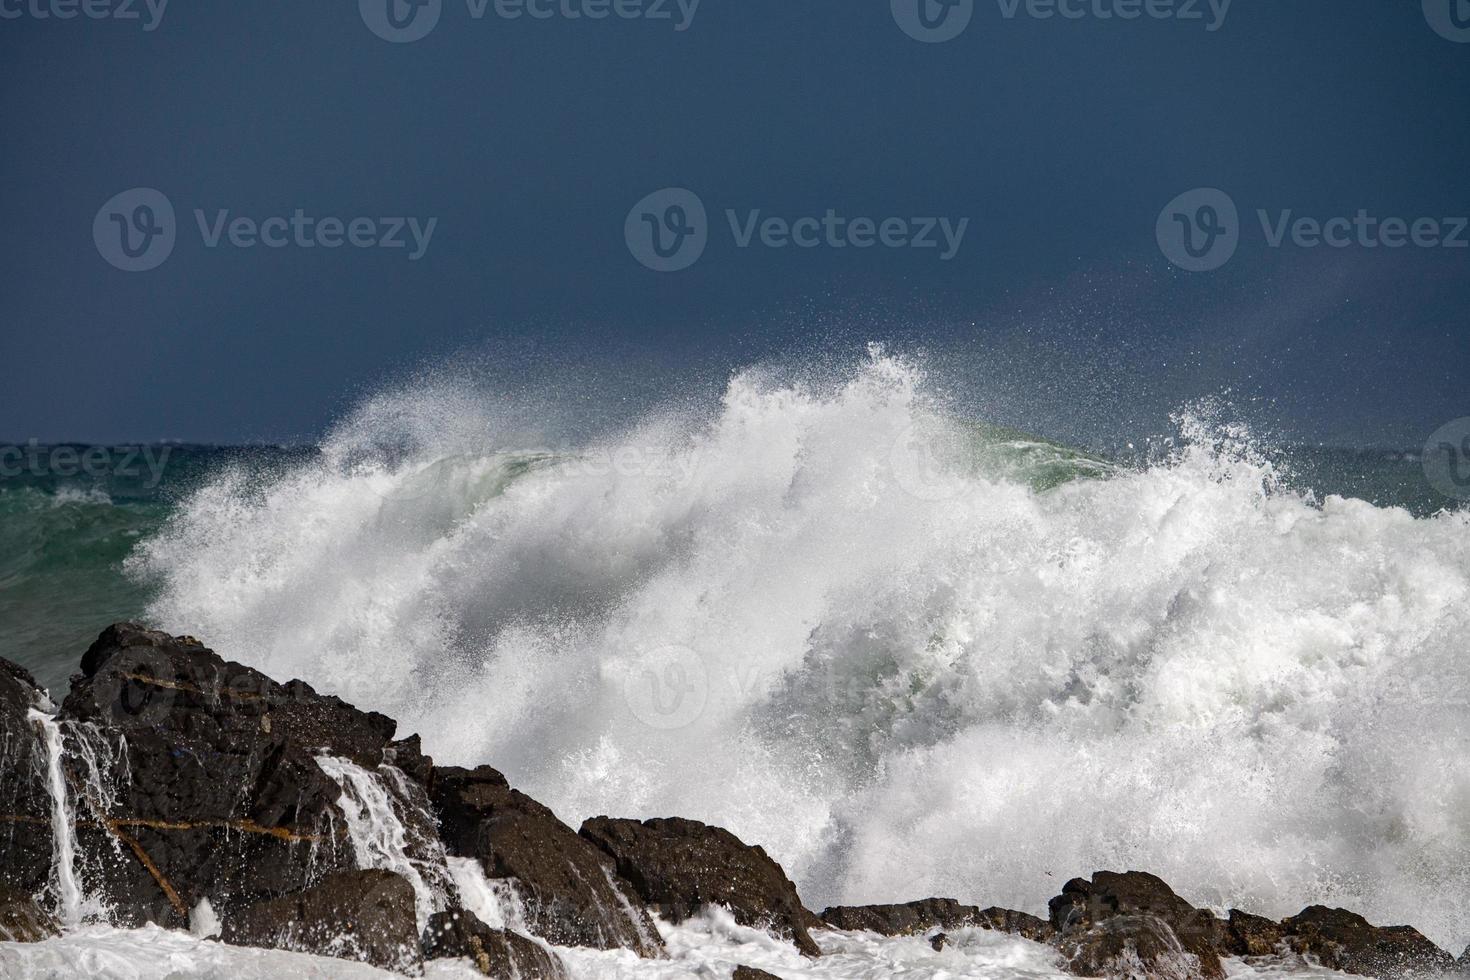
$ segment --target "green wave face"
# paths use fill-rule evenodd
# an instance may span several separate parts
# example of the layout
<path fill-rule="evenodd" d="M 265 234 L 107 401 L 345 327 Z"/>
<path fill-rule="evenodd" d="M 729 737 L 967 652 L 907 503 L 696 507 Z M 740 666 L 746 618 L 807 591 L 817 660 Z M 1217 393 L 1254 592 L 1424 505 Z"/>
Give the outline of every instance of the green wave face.
<path fill-rule="evenodd" d="M 1099 455 L 1064 445 L 1011 428 L 975 421 L 961 421 L 955 424 L 961 443 L 962 459 L 958 461 L 964 472 L 993 480 L 1001 480 L 1023 484 L 1038 492 L 1044 492 L 1073 481 L 1108 478 L 1122 471 L 1117 464 Z"/>

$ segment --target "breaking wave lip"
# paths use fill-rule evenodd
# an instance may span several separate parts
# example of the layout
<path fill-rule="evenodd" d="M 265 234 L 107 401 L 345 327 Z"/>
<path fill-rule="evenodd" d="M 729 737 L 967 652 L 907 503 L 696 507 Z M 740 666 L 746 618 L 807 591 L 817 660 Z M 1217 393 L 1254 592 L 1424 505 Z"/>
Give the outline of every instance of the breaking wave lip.
<path fill-rule="evenodd" d="M 1470 626 L 1470 515 L 1450 511 L 1419 520 L 1403 510 L 1293 491 L 1244 428 L 1220 424 L 1208 406 L 1179 415 L 1179 441 L 1162 457 L 1135 467 L 955 417 L 930 397 L 916 365 L 877 351 L 838 381 L 776 380 L 758 369 L 734 375 L 717 405 L 653 412 L 621 432 L 546 449 L 544 437 L 508 427 L 506 405 L 451 386 L 424 385 L 371 400 L 324 441 L 318 457 L 265 477 L 238 468 L 201 488 L 130 558 L 130 570 L 158 587 L 148 615 L 161 628 L 204 637 L 224 655 L 397 716 L 443 763 L 492 763 L 570 822 L 596 814 L 687 816 L 726 826 L 782 861 L 811 904 L 906 900 L 937 894 L 1037 911 L 1066 877 L 1100 868 L 1153 870 L 1195 902 L 1282 916 L 1314 901 L 1354 908 L 1375 921 L 1412 923 L 1448 949 L 1470 941 L 1470 672 L 1461 638 Z"/>

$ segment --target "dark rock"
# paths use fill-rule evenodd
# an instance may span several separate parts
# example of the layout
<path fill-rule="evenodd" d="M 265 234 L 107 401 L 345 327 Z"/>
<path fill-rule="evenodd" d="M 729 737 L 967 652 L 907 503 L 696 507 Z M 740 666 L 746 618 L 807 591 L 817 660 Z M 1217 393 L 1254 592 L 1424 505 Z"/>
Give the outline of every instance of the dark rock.
<path fill-rule="evenodd" d="M 29 718 L 30 713 L 45 703 L 45 696 L 27 670 L 0 657 L 0 888 L 9 887 L 27 895 L 37 894 L 49 881 L 54 841 L 51 826 L 52 804 L 47 782 L 48 756 L 40 727 Z"/>
<path fill-rule="evenodd" d="M 6 886 L 0 886 L 0 942 L 37 942 L 59 934 L 57 921 L 48 913 L 42 909 L 31 895 Z"/>
<path fill-rule="evenodd" d="M 427 787 L 432 779 L 433 760 L 423 753 L 419 734 L 414 734 L 405 739 L 389 743 L 383 750 L 384 762 L 393 766 L 422 786 Z"/>
<path fill-rule="evenodd" d="M 1124 970 L 1136 959 L 1144 968 L 1161 976 L 1224 978 L 1218 950 L 1225 935 L 1225 925 L 1210 912 L 1195 908 L 1179 897 L 1160 878 L 1143 872 L 1096 872 L 1091 881 L 1073 878 L 1049 904 L 1051 924 L 1059 933 L 1058 944 L 1068 961 L 1068 969 L 1082 976 L 1096 976 Z"/>
<path fill-rule="evenodd" d="M 805 956 L 821 956 L 821 950 L 807 929 L 819 920 L 803 906 L 796 889 L 780 866 L 759 846 L 749 846 L 724 829 L 677 817 L 642 821 L 597 817 L 584 822 L 580 834 L 612 857 L 619 874 L 631 884 L 641 899 L 677 924 L 715 903 L 728 908 L 739 924 L 770 929 L 791 940 Z"/>
<path fill-rule="evenodd" d="M 283 949 L 354 960 L 401 972 L 415 970 L 422 960 L 415 914 L 415 893 L 408 881 L 395 873 L 379 870 L 333 872 L 303 891 L 235 910 L 225 919 L 221 939 L 229 944 Z"/>
<path fill-rule="evenodd" d="M 922 933 L 936 927 L 951 930 L 968 927 L 980 927 L 1019 935 L 1035 941 L 1048 941 L 1056 932 L 1047 921 L 1025 913 L 996 907 L 984 909 L 961 904 L 954 899 L 932 898 L 903 904 L 837 907 L 826 909 L 821 916 L 822 922 L 834 928 L 853 931 L 866 930 L 889 936 L 908 935 Z"/>
<path fill-rule="evenodd" d="M 781 980 L 783 979 L 763 970 L 739 964 L 734 971 L 731 980 Z"/>
<path fill-rule="evenodd" d="M 1086 928 L 1074 928 L 1061 933 L 1056 943 L 1068 971 L 1079 976 L 1127 978 L 1131 980 L 1198 980 L 1204 974 L 1197 958 L 1189 953 L 1166 922 L 1155 915 L 1116 915 Z"/>
<path fill-rule="evenodd" d="M 1222 951 L 1234 956 L 1267 956 L 1277 952 L 1284 936 L 1284 931 L 1280 923 L 1263 917 L 1232 909 L 1228 915 L 1227 938 Z"/>
<path fill-rule="evenodd" d="M 478 859 L 489 878 L 514 879 L 523 902 L 527 927 L 532 933 L 556 945 L 631 949 L 645 957 L 662 956 L 663 942 L 647 913 L 628 900 L 632 890 L 619 878 L 612 859 L 557 819 L 550 809 L 510 787 L 502 774 L 485 765 L 474 770 L 434 767 L 429 795 L 440 820 L 440 834 L 449 853 Z"/>
<path fill-rule="evenodd" d="M 1451 954 L 1440 949 L 1411 926 L 1374 927 L 1361 916 L 1346 910 L 1312 906 L 1281 923 L 1292 949 L 1328 968 L 1356 974 L 1394 980 L 1398 978 L 1443 975 L 1457 968 Z"/>
<path fill-rule="evenodd" d="M 940 932 L 930 937 L 929 942 L 932 948 L 937 952 L 942 951 L 949 942 L 949 938 L 946 933 Z"/>
<path fill-rule="evenodd" d="M 136 925 L 149 920 L 175 928 L 186 924 L 187 910 L 205 897 L 226 918 L 237 908 L 304 890 L 327 872 L 356 868 L 337 801 L 342 791 L 316 764 L 318 754 L 331 754 L 372 770 L 383 762 L 396 724 L 381 714 L 360 711 L 337 698 L 320 695 L 300 680 L 281 684 L 252 669 L 224 660 L 192 638 L 174 637 L 129 623 L 107 628 L 87 652 L 58 717 L 68 732 L 67 771 L 79 801 L 77 842 L 84 884 L 114 908 L 119 925 Z"/>
<path fill-rule="evenodd" d="M 979 925 L 980 911 L 977 907 L 963 905 L 953 899 L 932 898 L 901 904 L 832 907 L 825 910 L 820 917 L 825 925 L 845 931 L 870 931 L 886 936 L 912 935 L 925 932 L 932 928 L 955 929 Z"/>
<path fill-rule="evenodd" d="M 1047 942 L 1055 937 L 1056 931 L 1050 923 L 1033 915 L 1017 911 L 995 907 L 980 910 L 978 925 L 997 931 L 1018 935 L 1036 942 Z"/>
<path fill-rule="evenodd" d="M 556 956 L 528 938 L 489 926 L 467 911 L 457 909 L 433 914 L 430 919 L 423 938 L 424 959 L 467 958 L 473 962 L 480 973 L 490 977 L 515 977 L 519 980 L 566 980 L 565 968 Z"/>

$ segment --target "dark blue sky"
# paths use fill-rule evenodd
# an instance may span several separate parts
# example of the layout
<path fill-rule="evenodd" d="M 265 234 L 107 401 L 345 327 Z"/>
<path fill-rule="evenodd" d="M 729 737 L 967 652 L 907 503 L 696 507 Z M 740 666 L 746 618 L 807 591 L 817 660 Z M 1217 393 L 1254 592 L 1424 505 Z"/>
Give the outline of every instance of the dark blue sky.
<path fill-rule="evenodd" d="M 919 43 L 900 30 L 888 0 L 703 0 L 686 31 L 674 20 L 501 17 L 449 0 L 423 40 L 392 44 L 373 35 L 353 0 L 171 3 L 153 31 L 141 20 L 37 17 L 53 0 L 1 0 L 0 66 L 0 439 L 245 441 L 310 439 L 374 385 L 426 361 L 468 353 L 510 378 L 555 375 L 566 366 L 675 391 L 763 357 L 856 355 L 868 339 L 926 352 L 938 369 L 1003 420 L 1095 440 L 1150 426 L 1179 401 L 1229 388 L 1293 438 L 1412 445 L 1470 408 L 1470 249 L 1269 246 L 1256 209 L 1313 217 L 1448 218 L 1470 214 L 1470 46 L 1437 35 L 1418 0 L 1235 0 L 1221 29 L 1182 19 L 1100 20 L 1090 12 L 1130 0 L 1087 0 L 1083 19 L 1006 17 L 1000 0 L 977 0 L 969 28 L 947 43 Z M 725 210 L 781 217 L 969 218 L 961 249 L 947 262 L 932 248 L 738 248 Z M 398 217 L 438 220 L 420 259 L 408 248 L 207 247 L 193 212 L 240 217 L 370 218 L 374 236 Z M 634 261 L 623 235 L 634 202 L 667 186 L 692 189 L 708 209 L 708 249 L 690 269 L 659 274 Z M 1222 269 L 1191 273 L 1169 263 L 1155 238 L 1155 221 L 1173 197 L 1196 187 L 1222 188 L 1239 208 L 1239 250 Z M 177 213 L 174 250 L 151 272 L 119 272 L 100 255 L 92 225 L 108 199 L 137 186 L 161 190 Z"/>

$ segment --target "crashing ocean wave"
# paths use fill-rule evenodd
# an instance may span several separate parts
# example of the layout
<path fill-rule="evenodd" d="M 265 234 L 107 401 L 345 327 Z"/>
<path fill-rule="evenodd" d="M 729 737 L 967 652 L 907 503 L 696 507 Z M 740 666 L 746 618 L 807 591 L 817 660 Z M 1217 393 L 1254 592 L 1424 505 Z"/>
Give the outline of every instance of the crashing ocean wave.
<path fill-rule="evenodd" d="M 599 813 L 702 818 L 764 845 L 791 873 L 811 906 L 942 896 L 1038 911 L 1063 879 L 1098 868 L 1148 868 L 1199 903 L 1287 915 L 1309 900 L 1354 908 L 1375 921 L 1410 922 L 1450 949 L 1470 941 L 1470 669 L 1470 515 L 1450 510 L 1431 516 L 1298 490 L 1244 429 L 1219 424 L 1209 410 L 1180 414 L 1177 444 L 1141 463 L 1123 463 L 963 418 L 928 396 L 921 370 L 879 351 L 843 378 L 804 383 L 752 371 L 734 376 L 717 406 L 654 412 L 620 432 L 557 445 L 502 424 L 503 406 L 438 386 L 370 400 L 310 457 L 263 478 L 244 467 L 225 471 L 192 494 L 131 558 L 131 571 L 157 591 L 147 617 L 165 629 L 207 637 L 220 654 L 394 715 L 444 764 L 489 762 L 571 822 Z"/>

